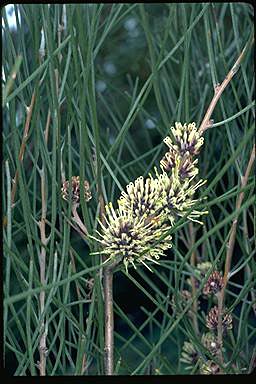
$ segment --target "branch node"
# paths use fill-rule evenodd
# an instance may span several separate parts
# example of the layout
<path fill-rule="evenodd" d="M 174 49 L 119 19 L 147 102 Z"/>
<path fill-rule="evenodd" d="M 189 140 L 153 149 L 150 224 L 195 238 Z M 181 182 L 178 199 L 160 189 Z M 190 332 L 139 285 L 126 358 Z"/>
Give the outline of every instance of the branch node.
<path fill-rule="evenodd" d="M 238 70 L 240 65 L 234 65 L 231 70 L 232 74 L 235 75 L 236 74 Z"/>
<path fill-rule="evenodd" d="M 214 87 L 215 96 L 219 91 L 220 89 L 220 83 L 217 83 Z"/>

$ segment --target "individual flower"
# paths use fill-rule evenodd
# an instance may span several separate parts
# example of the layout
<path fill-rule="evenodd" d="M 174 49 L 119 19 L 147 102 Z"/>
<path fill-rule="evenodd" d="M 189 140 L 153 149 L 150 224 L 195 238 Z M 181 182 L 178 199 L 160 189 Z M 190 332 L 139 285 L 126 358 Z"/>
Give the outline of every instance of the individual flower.
<path fill-rule="evenodd" d="M 183 364 L 187 365 L 186 370 L 191 370 L 195 365 L 199 359 L 200 357 L 199 353 L 197 351 L 194 346 L 191 342 L 185 341 L 183 345 L 180 360 L 180 362 L 185 363 Z"/>
<path fill-rule="evenodd" d="M 157 172 L 157 177 L 159 178 L 159 182 L 162 187 L 163 193 L 163 207 L 170 222 L 173 223 L 177 216 L 185 216 L 190 209 L 195 205 L 198 200 L 193 198 L 196 190 L 203 185 L 207 181 L 199 180 L 195 185 L 191 184 L 192 179 L 187 179 L 181 183 L 177 173 L 177 169 L 174 169 L 170 178 L 165 171 L 160 176 Z M 203 214 L 207 213 L 206 211 L 202 212 L 194 210 L 187 216 L 190 220 L 198 222 L 197 218 L 198 218 Z"/>
<path fill-rule="evenodd" d="M 193 161 L 192 160 L 191 156 L 185 154 L 184 156 L 179 159 L 179 166 L 178 164 L 179 170 L 179 176 L 182 180 L 188 178 L 193 178 L 197 175 L 199 171 L 196 165 L 198 163 L 198 159 L 197 159 Z"/>
<path fill-rule="evenodd" d="M 211 354 L 215 356 L 221 348 L 221 347 L 218 342 L 216 337 L 213 333 L 209 332 L 202 334 L 201 340 L 203 345 Z"/>
<path fill-rule="evenodd" d="M 220 292 L 224 285 L 224 281 L 222 275 L 217 271 L 213 271 L 215 272 L 212 272 L 207 281 L 203 289 L 203 293 L 206 295 L 212 294 L 210 293 L 216 294 L 219 292 Z"/>
<path fill-rule="evenodd" d="M 62 188 L 61 189 L 62 194 L 62 198 L 68 202 L 70 198 L 73 204 L 80 204 L 80 180 L 79 176 L 72 176 L 71 183 L 71 189 L 69 184 L 69 180 L 66 180 L 63 184 Z M 92 197 L 90 190 L 90 186 L 88 181 L 84 179 L 84 197 L 86 202 L 88 202 Z"/>
<path fill-rule="evenodd" d="M 123 211 L 130 211 L 134 217 L 138 217 L 146 219 L 150 219 L 151 218 L 162 222 L 161 218 L 162 204 L 162 189 L 158 179 L 155 179 L 151 176 L 145 179 L 141 176 L 136 179 L 134 183 L 130 182 L 126 187 L 126 192 L 122 190 L 121 196 L 118 202 L 119 207 L 121 207 Z"/>
<path fill-rule="evenodd" d="M 201 134 L 196 127 L 196 123 L 191 123 L 182 125 L 180 122 L 176 122 L 175 127 L 171 127 L 171 131 L 173 136 L 174 136 L 175 142 L 168 136 L 163 140 L 166 145 L 172 150 L 178 153 L 182 156 L 186 153 L 190 154 L 192 156 L 198 154 L 200 149 L 203 144 L 204 140 Z"/>
<path fill-rule="evenodd" d="M 179 153 L 177 152 L 172 148 L 167 152 L 165 154 L 163 158 L 161 159 L 160 164 L 164 170 L 168 173 L 169 172 L 175 167 L 176 167 L 177 163 L 177 158 L 179 157 Z"/>
<path fill-rule="evenodd" d="M 214 375 L 219 374 L 221 371 L 219 365 L 215 363 L 215 362 L 211 360 L 207 360 L 206 362 L 202 362 L 200 365 L 200 372 L 201 374 Z"/>
<path fill-rule="evenodd" d="M 206 327 L 210 329 L 216 331 L 218 327 L 218 313 L 219 315 L 218 307 L 216 306 L 214 306 L 210 311 L 207 316 L 206 319 Z M 226 331 L 228 329 L 232 329 L 232 318 L 231 314 L 224 314 L 224 317 L 222 314 L 222 325 L 223 331 Z"/>
<path fill-rule="evenodd" d="M 175 167 L 178 169 L 178 175 L 181 180 L 183 180 L 187 178 L 191 178 L 197 175 L 198 173 L 198 169 L 196 166 L 197 162 L 198 164 L 198 159 L 197 159 L 193 161 L 191 155 L 187 153 L 181 156 L 180 154 L 173 149 L 170 149 L 169 151 L 165 153 L 164 157 L 161 159 L 160 164 L 163 170 L 167 172 L 168 173 L 172 171 Z"/>
<path fill-rule="evenodd" d="M 141 263 L 150 269 L 146 263 L 149 261 L 157 263 L 160 256 L 164 256 L 164 251 L 171 247 L 171 236 L 169 235 L 164 236 L 170 228 L 165 225 L 160 228 L 156 228 L 154 223 L 145 224 L 144 218 L 140 217 L 134 217 L 132 210 L 126 210 L 121 207 L 115 211 L 111 203 L 106 207 L 105 225 L 99 221 L 102 228 L 101 233 L 97 231 L 100 238 L 93 238 L 101 243 L 103 247 L 101 253 L 107 256 L 111 259 L 116 260 L 120 258 L 123 262 L 127 271 L 129 264 L 132 264 L 136 269 L 136 262 Z"/>

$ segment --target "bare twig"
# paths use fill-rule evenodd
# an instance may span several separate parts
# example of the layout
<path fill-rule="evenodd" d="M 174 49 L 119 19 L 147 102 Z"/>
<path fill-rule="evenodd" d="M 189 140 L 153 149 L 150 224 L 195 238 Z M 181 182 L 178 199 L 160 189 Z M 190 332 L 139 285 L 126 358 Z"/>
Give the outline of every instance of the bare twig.
<path fill-rule="evenodd" d="M 46 224 L 47 205 L 46 188 L 46 181 L 45 168 L 43 164 L 40 172 L 41 182 L 41 190 L 42 206 L 42 210 L 41 219 L 39 223 L 41 241 L 42 245 L 41 250 L 39 257 L 40 273 L 40 281 L 42 285 L 46 284 L 45 276 L 46 264 L 46 247 L 49 240 L 46 236 L 45 226 Z M 44 319 L 43 317 L 41 325 L 41 335 L 39 343 L 39 351 L 40 357 L 39 366 L 40 376 L 46 376 L 46 354 L 47 350 L 46 345 L 46 341 L 47 333 Z M 40 315 L 42 315 L 44 311 L 45 303 L 45 291 L 41 290 L 39 298 L 40 302 Z M 47 145 L 48 139 L 50 120 L 50 111 L 48 111 L 46 126 L 44 136 L 46 145 Z"/>
<path fill-rule="evenodd" d="M 218 320 L 218 342 L 221 346 L 223 341 L 222 318 L 225 298 L 225 289 L 228 282 L 231 264 L 233 253 L 235 242 L 237 228 L 238 216 L 236 216 L 232 222 L 231 230 L 229 240 L 227 246 L 227 251 L 225 261 L 224 281 L 224 285 L 218 297 L 218 311 L 219 315 Z M 244 188 L 246 186 L 255 158 L 255 144 L 252 150 L 245 174 L 242 178 L 241 183 L 241 188 Z M 238 197 L 235 210 L 238 211 L 241 207 L 244 196 L 244 192 L 241 192 Z"/>
<path fill-rule="evenodd" d="M 199 128 L 199 132 L 204 133 L 207 129 L 211 127 L 213 122 L 211 119 L 211 117 L 216 105 L 222 94 L 225 89 L 237 71 L 241 62 L 244 57 L 248 47 L 254 41 L 253 37 L 245 46 L 240 54 L 238 58 L 225 78 L 222 83 L 216 85 L 214 91 L 214 95 Z M 217 335 L 219 345 L 222 346 L 223 340 L 223 334 L 222 319 L 225 295 L 225 289 L 227 284 L 229 271 L 230 271 L 231 262 L 235 241 L 237 225 L 237 217 L 235 217 L 232 223 L 232 225 L 229 242 L 228 241 L 225 266 L 224 281 L 224 285 L 222 291 L 217 295 L 218 303 L 218 326 L 217 330 L 218 336 Z M 251 155 L 246 171 L 245 176 L 242 178 L 241 183 L 242 189 L 247 183 L 248 179 L 255 157 L 255 145 L 251 154 Z M 244 196 L 243 191 L 239 196 L 236 205 L 236 210 L 240 209 Z M 219 355 L 220 363 L 223 364 L 223 356 L 222 349 L 220 346 L 219 351 Z M 192 254 L 191 259 L 191 264 L 193 263 Z M 192 291 L 193 289 L 193 279 L 192 281 Z"/>
<path fill-rule="evenodd" d="M 103 268 L 103 282 L 104 304 L 105 330 L 104 360 L 105 375 L 113 375 L 114 369 L 114 326 L 113 303 L 113 265 L 108 265 Z M 99 213 L 100 219 L 103 225 L 105 224 L 105 203 L 104 198 L 99 185 L 97 185 L 97 189 L 99 194 L 99 199 L 100 211 Z M 104 256 L 102 261 L 106 261 L 107 257 Z M 94 162 L 96 164 L 96 158 Z"/>
<path fill-rule="evenodd" d="M 79 227 L 75 225 L 64 215 L 65 218 L 69 225 L 72 226 L 81 237 L 83 239 L 85 239 L 85 234 Z"/>
<path fill-rule="evenodd" d="M 72 212 L 73 216 L 72 218 L 75 223 L 77 223 L 77 224 L 82 232 L 84 236 L 88 236 L 88 231 L 86 227 L 80 218 L 77 212 L 77 208 L 78 206 L 77 204 L 73 204 L 72 207 Z"/>
<path fill-rule="evenodd" d="M 28 136 L 29 129 L 32 116 L 32 113 L 35 101 L 35 96 L 36 92 L 34 91 L 32 95 L 30 106 L 27 109 L 27 116 L 24 128 L 24 130 L 21 145 L 18 158 L 18 159 L 21 163 L 23 160 L 25 149 L 26 144 Z M 12 209 L 14 206 L 14 204 L 17 187 L 18 177 L 18 170 L 16 170 L 15 176 L 13 180 L 13 183 L 11 195 L 11 199 Z"/>
<path fill-rule="evenodd" d="M 227 245 L 227 250 L 225 267 L 224 280 L 224 284 L 223 293 L 224 291 L 228 280 L 228 276 L 230 269 L 231 262 L 234 248 L 236 234 L 238 217 L 235 217 L 232 223 L 231 231 L 229 241 Z M 250 157 L 244 177 L 242 177 L 241 184 L 241 188 L 245 187 L 248 181 L 249 176 L 255 159 L 255 146 L 254 144 Z M 236 211 L 240 209 L 244 196 L 244 192 L 241 192 L 238 197 L 236 205 Z"/>
<path fill-rule="evenodd" d="M 104 349 L 105 355 L 104 354 L 105 374 L 108 375 L 113 375 L 114 359 L 114 349 L 113 332 L 114 328 L 113 305 L 113 271 L 109 267 L 105 267 L 103 274 L 104 297 L 105 309 L 105 345 Z"/>
<path fill-rule="evenodd" d="M 245 46 L 240 54 L 238 58 L 227 75 L 226 77 L 221 84 L 217 84 L 215 87 L 215 92 L 212 100 L 203 119 L 201 124 L 199 128 L 199 132 L 203 133 L 205 131 L 212 125 L 212 121 L 210 119 L 214 110 L 215 107 L 220 97 L 227 86 L 230 82 L 233 77 L 236 73 L 248 47 L 252 42 L 253 41 L 249 41 Z"/>
<path fill-rule="evenodd" d="M 221 365 L 223 365 L 223 353 L 222 349 L 223 337 L 222 315 L 223 307 L 223 297 L 220 291 L 217 295 L 218 305 L 218 318 L 217 333 L 217 337 L 218 345 L 220 346 L 218 350 L 218 357 Z M 221 371 L 220 373 L 222 373 L 222 368 Z"/>
<path fill-rule="evenodd" d="M 103 278 L 104 300 L 105 322 L 105 338 L 104 357 L 105 375 L 114 375 L 114 325 L 113 302 L 113 272 L 115 267 L 119 264 L 118 259 L 109 265 L 105 266 L 103 270 Z M 101 222 L 105 224 L 105 204 L 104 199 L 102 194 L 99 195 L 100 210 L 100 214 Z M 105 262 L 109 257 L 104 257 Z"/>
<path fill-rule="evenodd" d="M 105 375 L 113 375 L 114 367 L 114 327 L 113 304 L 113 269 L 109 266 L 105 266 L 103 270 L 103 276 L 104 298 L 105 322 L 105 338 L 104 357 Z M 102 194 L 99 195 L 100 211 L 100 217 L 102 222 L 105 223 L 105 206 L 104 199 Z M 107 259 L 105 257 L 104 261 Z"/>
<path fill-rule="evenodd" d="M 105 328 L 104 353 L 104 365 L 105 375 L 113 375 L 114 369 L 114 327 L 113 304 L 113 268 L 108 265 L 103 268 L 103 284 L 104 306 Z M 106 224 L 105 215 L 106 214 L 105 207 L 105 203 L 101 188 L 98 181 L 97 185 L 97 189 L 99 202 L 99 217 L 102 224 L 104 225 Z M 95 151 L 95 148 L 93 148 L 93 159 L 94 167 L 96 171 L 95 178 L 99 169 L 97 166 L 97 159 Z M 107 257 L 103 256 L 104 263 L 107 259 Z M 101 270 L 100 273 L 101 276 Z"/>

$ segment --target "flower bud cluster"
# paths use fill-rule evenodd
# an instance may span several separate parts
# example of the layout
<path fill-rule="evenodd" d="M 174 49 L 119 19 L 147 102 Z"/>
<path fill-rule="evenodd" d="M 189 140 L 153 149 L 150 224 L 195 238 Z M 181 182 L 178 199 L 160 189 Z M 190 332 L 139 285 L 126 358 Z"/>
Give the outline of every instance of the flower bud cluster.
<path fill-rule="evenodd" d="M 61 190 L 62 194 L 62 198 L 67 201 L 69 201 L 69 197 L 70 198 L 73 204 L 79 204 L 80 202 L 80 180 L 79 176 L 72 176 L 71 181 L 71 186 L 69 181 L 67 180 L 64 182 Z M 86 180 L 84 180 L 84 197 L 86 202 L 88 202 L 92 197 L 90 190 L 89 182 Z"/>
<path fill-rule="evenodd" d="M 214 306 L 210 311 L 207 316 L 206 319 L 206 324 L 207 328 L 216 332 L 217 332 L 218 325 L 219 311 L 217 306 Z M 222 316 L 222 327 L 224 333 L 227 329 L 232 329 L 232 318 L 231 314 L 224 314 L 224 316 Z"/>

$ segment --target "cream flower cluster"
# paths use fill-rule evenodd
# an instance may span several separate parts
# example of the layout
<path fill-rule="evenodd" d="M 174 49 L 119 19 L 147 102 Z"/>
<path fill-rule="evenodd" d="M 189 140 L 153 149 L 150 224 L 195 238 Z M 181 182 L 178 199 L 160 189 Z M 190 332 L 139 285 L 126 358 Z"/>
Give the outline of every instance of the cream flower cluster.
<path fill-rule="evenodd" d="M 104 226 L 99 220 L 101 226 L 102 232 L 96 231 L 99 237 L 94 239 L 101 243 L 103 248 L 100 253 L 102 253 L 114 260 L 120 258 L 123 262 L 127 271 L 129 262 L 136 268 L 135 262 L 141 263 L 147 267 L 146 261 L 157 262 L 160 256 L 164 256 L 164 251 L 171 247 L 171 236 L 167 234 L 165 241 L 161 241 L 161 237 L 166 234 L 170 228 L 167 225 L 159 227 L 155 225 L 154 221 L 149 221 L 146 223 L 144 216 L 134 216 L 132 210 L 125 209 L 121 206 L 115 210 L 110 202 L 106 207 L 106 222 Z"/>
<path fill-rule="evenodd" d="M 136 268 L 136 263 L 142 263 L 148 267 L 147 262 L 157 262 L 158 258 L 164 255 L 164 251 L 171 247 L 171 237 L 169 233 L 177 218 L 185 216 L 189 219 L 195 221 L 204 213 L 192 209 L 198 200 L 194 198 L 195 193 L 206 181 L 200 180 L 195 183 L 194 179 L 198 172 L 196 156 L 203 144 L 203 139 L 197 129 L 195 123 L 188 124 L 175 123 L 175 127 L 170 127 L 174 141 L 168 136 L 163 140 L 169 149 L 160 162 L 161 173 L 155 168 L 154 173 L 145 178 L 141 176 L 134 181 L 128 184 L 117 201 L 117 206 L 115 210 L 110 202 L 106 207 L 106 215 L 104 219 L 104 224 L 100 222 L 101 229 L 98 233 L 99 237 L 94 239 L 101 243 L 102 247 L 101 253 L 113 260 L 122 259 L 127 271 L 129 264 Z"/>

